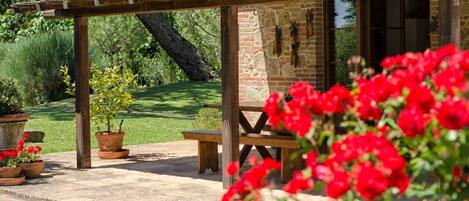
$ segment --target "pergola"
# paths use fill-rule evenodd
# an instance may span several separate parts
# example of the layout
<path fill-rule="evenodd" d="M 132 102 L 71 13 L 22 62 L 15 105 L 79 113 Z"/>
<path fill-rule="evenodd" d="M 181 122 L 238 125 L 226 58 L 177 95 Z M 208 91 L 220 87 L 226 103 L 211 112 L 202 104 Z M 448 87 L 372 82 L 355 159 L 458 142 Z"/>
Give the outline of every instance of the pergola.
<path fill-rule="evenodd" d="M 89 74 L 88 17 L 97 16 L 135 14 L 196 9 L 211 8 L 221 8 L 222 71 L 221 75 L 222 85 L 222 102 L 223 122 L 222 139 L 223 150 L 222 159 L 223 169 L 231 162 L 239 159 L 239 91 L 238 60 L 239 42 L 238 19 L 238 6 L 243 5 L 257 4 L 280 1 L 298 1 L 296 0 L 47 0 L 34 2 L 20 3 L 11 6 L 14 13 L 38 11 L 42 12 L 46 18 L 74 18 L 74 52 L 76 67 L 76 133 L 77 155 L 77 169 L 91 168 L 90 119 L 89 94 Z M 223 186 L 229 186 L 234 180 L 223 171 Z"/>
<path fill-rule="evenodd" d="M 222 71 L 221 75 L 222 85 L 222 101 L 223 123 L 222 137 L 223 153 L 223 169 L 231 162 L 239 159 L 239 90 L 238 59 L 239 43 L 238 20 L 238 6 L 244 5 L 283 1 L 292 2 L 300 0 L 44 0 L 35 2 L 19 3 L 12 6 L 12 10 L 16 13 L 38 11 L 42 12 L 46 18 L 74 18 L 74 51 L 76 67 L 76 133 L 77 155 L 77 168 L 91 168 L 90 121 L 89 98 L 89 88 L 88 17 L 97 16 L 134 14 L 208 8 L 221 8 Z M 440 0 L 440 44 L 455 43 L 460 42 L 460 17 L 459 0 Z M 232 178 L 223 172 L 223 183 L 225 187 L 233 183 Z"/>

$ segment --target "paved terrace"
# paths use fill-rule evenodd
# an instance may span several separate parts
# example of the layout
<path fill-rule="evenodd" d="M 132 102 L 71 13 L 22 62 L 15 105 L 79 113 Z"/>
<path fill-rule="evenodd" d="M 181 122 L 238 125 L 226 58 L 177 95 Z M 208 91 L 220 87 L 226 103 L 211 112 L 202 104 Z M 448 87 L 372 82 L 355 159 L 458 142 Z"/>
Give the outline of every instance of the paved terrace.
<path fill-rule="evenodd" d="M 101 160 L 93 155 L 93 168 L 86 170 L 75 170 L 75 152 L 48 154 L 43 157 L 47 162 L 46 172 L 41 178 L 29 180 L 23 186 L 7 187 L 0 187 L 0 201 L 7 201 L 110 201 L 151 201 L 214 201 L 219 200 L 223 193 L 221 178 L 221 173 L 213 173 L 208 170 L 206 174 L 198 175 L 197 170 L 197 142 L 191 141 L 180 141 L 168 143 L 128 146 L 131 151 L 131 158 L 119 160 Z M 320 197 L 305 195 L 306 200 L 327 200 Z M 273 178 L 280 178 L 277 174 Z M 93 150 L 94 155 L 97 150 Z"/>

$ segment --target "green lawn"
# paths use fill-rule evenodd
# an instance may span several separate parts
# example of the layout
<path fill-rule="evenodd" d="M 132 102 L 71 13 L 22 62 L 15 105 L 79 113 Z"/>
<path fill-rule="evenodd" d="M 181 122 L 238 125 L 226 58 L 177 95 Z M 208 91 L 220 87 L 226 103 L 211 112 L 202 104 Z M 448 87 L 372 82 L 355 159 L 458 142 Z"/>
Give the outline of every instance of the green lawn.
<path fill-rule="evenodd" d="M 153 143 L 182 140 L 180 133 L 182 130 L 192 129 L 192 122 L 203 103 L 212 102 L 219 102 L 221 95 L 219 82 L 182 82 L 179 83 L 156 87 L 138 89 L 133 91 L 135 101 L 128 111 L 120 114 L 125 120 L 123 130 L 126 132 L 125 145 Z M 27 108 L 26 111 L 32 113 L 33 117 L 26 125 L 26 129 L 31 130 L 40 130 L 46 133 L 45 141 L 42 145 L 45 153 L 69 151 L 75 150 L 74 103 L 74 99 L 70 99 L 62 101 L 51 103 L 31 108 Z M 96 142 L 94 134 L 97 130 L 96 126 L 92 124 L 92 147 L 96 147 Z"/>

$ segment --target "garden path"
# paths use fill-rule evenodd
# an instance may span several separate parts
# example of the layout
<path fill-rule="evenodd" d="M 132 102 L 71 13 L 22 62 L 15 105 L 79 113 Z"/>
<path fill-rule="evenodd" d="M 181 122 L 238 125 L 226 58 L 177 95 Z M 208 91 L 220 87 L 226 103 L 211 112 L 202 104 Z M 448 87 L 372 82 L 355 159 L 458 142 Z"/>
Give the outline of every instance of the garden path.
<path fill-rule="evenodd" d="M 75 152 L 71 152 L 48 154 L 43 157 L 47 162 L 46 172 L 41 178 L 29 180 L 23 186 L 7 187 L 0 187 L 0 200 L 13 201 L 27 201 L 32 200 L 43 201 L 118 201 L 122 200 L 143 201 L 151 200 L 158 201 L 218 201 L 223 193 L 221 181 L 221 174 L 208 172 L 199 176 L 197 172 L 197 142 L 191 141 L 180 141 L 167 143 L 127 146 L 131 151 L 131 158 L 119 160 L 101 160 L 96 157 L 96 150 L 93 150 L 93 168 L 86 170 L 75 170 Z M 308 200 L 324 200 L 319 197 L 309 196 Z"/>

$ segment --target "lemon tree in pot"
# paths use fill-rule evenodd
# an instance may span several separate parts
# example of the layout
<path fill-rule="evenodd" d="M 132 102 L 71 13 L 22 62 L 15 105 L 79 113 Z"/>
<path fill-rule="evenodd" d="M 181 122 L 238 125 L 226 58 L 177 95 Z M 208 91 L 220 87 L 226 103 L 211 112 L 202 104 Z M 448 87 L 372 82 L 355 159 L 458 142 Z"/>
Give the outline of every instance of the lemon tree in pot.
<path fill-rule="evenodd" d="M 129 91 L 129 89 L 136 86 L 136 81 L 135 77 L 131 72 L 126 70 L 119 66 L 108 67 L 101 69 L 94 65 L 91 68 L 91 74 L 90 85 L 92 92 L 90 106 L 92 122 L 97 125 L 99 132 L 96 133 L 96 137 L 98 142 L 100 151 L 98 153 L 98 157 L 105 159 L 123 158 L 128 156 L 128 150 L 123 150 L 122 147 L 125 133 L 122 129 L 123 119 L 117 126 L 117 121 L 119 112 L 127 109 L 133 101 L 133 98 Z M 71 86 L 70 83 L 71 79 L 68 75 L 68 68 L 64 67 L 63 66 L 62 71 L 64 77 L 64 81 Z M 75 87 L 71 87 L 70 93 L 75 94 L 71 89 Z M 100 130 L 104 128 L 107 130 Z"/>
<path fill-rule="evenodd" d="M 0 79 L 0 151 L 5 150 L 10 150 L 16 148 L 18 141 L 20 141 L 26 123 L 30 116 L 28 113 L 22 112 L 22 101 L 16 84 L 13 80 L 9 79 Z"/>

